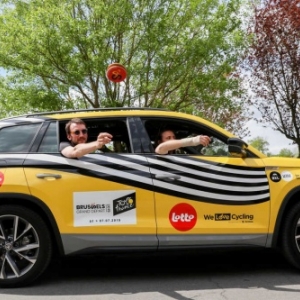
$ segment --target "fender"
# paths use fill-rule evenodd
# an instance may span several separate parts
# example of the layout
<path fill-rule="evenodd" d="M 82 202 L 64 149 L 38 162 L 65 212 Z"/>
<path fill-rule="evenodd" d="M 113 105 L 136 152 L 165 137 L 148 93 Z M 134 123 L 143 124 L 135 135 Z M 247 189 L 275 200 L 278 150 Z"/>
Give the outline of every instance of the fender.
<path fill-rule="evenodd" d="M 279 233 L 282 226 L 283 218 L 289 206 L 293 204 L 293 202 L 295 202 L 294 196 L 297 194 L 300 194 L 300 186 L 298 186 L 291 190 L 285 197 L 281 205 L 279 212 L 277 216 L 276 225 L 275 223 L 274 233 L 271 241 L 271 247 L 276 247 L 277 243 L 278 245 L 279 237 Z"/>
<path fill-rule="evenodd" d="M 52 232 L 58 248 L 59 254 L 62 255 L 64 254 L 61 237 L 57 224 L 53 215 L 49 208 L 40 199 L 35 197 L 31 195 L 19 193 L 7 193 L 3 192 L 5 193 L 0 193 L 0 205 L 5 204 L 17 204 L 22 205 L 26 204 L 28 208 L 29 201 L 30 202 L 29 206 L 41 212 L 49 223 L 50 227 L 50 231 Z M 15 201 L 10 201 L 13 199 Z"/>

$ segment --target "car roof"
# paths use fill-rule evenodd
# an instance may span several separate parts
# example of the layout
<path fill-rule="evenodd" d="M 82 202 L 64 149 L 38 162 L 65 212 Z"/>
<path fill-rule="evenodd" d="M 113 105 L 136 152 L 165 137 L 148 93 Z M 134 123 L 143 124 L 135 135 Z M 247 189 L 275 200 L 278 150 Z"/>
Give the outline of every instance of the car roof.
<path fill-rule="evenodd" d="M 120 108 L 102 108 L 82 109 L 72 110 L 54 111 L 42 112 L 30 113 L 18 116 L 6 118 L 0 120 L 0 128 L 3 127 L 10 126 L 18 124 L 22 124 L 35 123 L 42 122 L 46 120 L 69 120 L 76 117 L 83 119 L 89 118 L 110 117 L 126 117 L 130 116 L 143 117 L 147 117 L 156 118 L 154 117 L 179 118 L 186 120 L 201 121 L 202 124 L 215 129 L 222 132 L 228 136 L 234 136 L 233 134 L 213 123 L 200 117 L 192 115 L 193 114 L 182 112 L 176 112 L 161 108 L 148 108 L 126 107 Z"/>
<path fill-rule="evenodd" d="M 33 118 L 42 120 L 49 119 L 68 119 L 76 117 L 91 117 L 95 116 L 97 117 L 101 116 L 101 112 L 104 113 L 105 111 L 105 115 L 119 115 L 127 115 L 131 114 L 127 112 L 138 111 L 132 115 L 140 115 L 141 111 L 169 111 L 165 109 L 151 108 L 141 108 L 129 107 L 127 108 L 98 108 L 86 109 L 66 110 L 56 111 L 38 112 L 30 113 L 22 115 L 9 117 L 1 119 L 0 122 L 9 122 L 20 121 L 25 120 L 29 118 Z"/>

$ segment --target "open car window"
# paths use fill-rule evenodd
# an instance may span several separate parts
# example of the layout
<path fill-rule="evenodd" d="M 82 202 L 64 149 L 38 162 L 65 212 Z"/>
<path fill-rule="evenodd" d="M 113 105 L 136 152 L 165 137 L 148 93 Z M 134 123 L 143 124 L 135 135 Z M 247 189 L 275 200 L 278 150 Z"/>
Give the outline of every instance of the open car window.
<path fill-rule="evenodd" d="M 154 150 L 158 144 L 158 140 L 161 132 L 167 129 L 174 131 L 176 138 L 179 139 L 190 137 L 193 137 L 197 135 L 206 135 L 211 137 L 212 141 L 206 148 L 201 145 L 197 146 L 180 148 L 176 152 L 176 154 L 188 154 L 210 156 L 228 156 L 227 137 L 221 134 L 210 128 L 205 127 L 200 124 L 180 119 L 168 118 L 144 118 L 143 122 L 152 144 Z"/>
<path fill-rule="evenodd" d="M 96 140 L 99 133 L 102 132 L 107 132 L 112 134 L 113 138 L 111 142 L 107 144 L 100 150 L 96 150 L 95 153 L 132 153 L 129 137 L 127 126 L 125 118 L 119 118 L 99 119 L 95 118 L 85 119 L 83 117 L 83 120 L 86 124 L 88 131 L 88 143 Z M 64 142 L 68 141 L 65 130 L 65 124 L 70 120 L 66 120 L 61 122 L 59 126 L 60 136 L 60 142 Z"/>

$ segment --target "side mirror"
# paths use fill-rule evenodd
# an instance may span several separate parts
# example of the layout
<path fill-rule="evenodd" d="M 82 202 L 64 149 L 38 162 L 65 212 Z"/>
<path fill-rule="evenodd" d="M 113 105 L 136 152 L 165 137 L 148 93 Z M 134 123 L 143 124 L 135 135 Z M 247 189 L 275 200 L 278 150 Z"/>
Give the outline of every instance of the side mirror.
<path fill-rule="evenodd" d="M 245 158 L 247 155 L 246 148 L 247 150 L 248 144 L 242 140 L 238 138 L 228 138 L 227 143 L 228 141 L 228 151 L 230 155 L 230 156 L 234 157 Z"/>

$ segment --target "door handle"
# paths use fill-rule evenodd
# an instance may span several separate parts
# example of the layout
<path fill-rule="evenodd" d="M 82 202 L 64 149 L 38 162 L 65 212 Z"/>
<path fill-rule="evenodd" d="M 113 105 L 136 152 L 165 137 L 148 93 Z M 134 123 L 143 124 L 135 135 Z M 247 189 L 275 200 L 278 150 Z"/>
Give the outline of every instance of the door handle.
<path fill-rule="evenodd" d="M 182 177 L 181 176 L 173 174 L 172 175 L 168 174 L 157 174 L 159 175 L 155 175 L 155 178 L 160 180 L 169 181 L 169 182 L 178 180 Z"/>
<path fill-rule="evenodd" d="M 62 176 L 58 174 L 44 173 L 43 173 L 36 174 L 36 177 L 42 179 L 46 178 L 47 180 L 47 178 L 51 179 L 49 178 L 60 179 L 61 177 Z"/>

